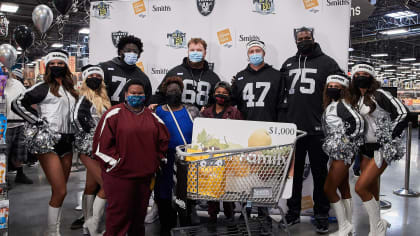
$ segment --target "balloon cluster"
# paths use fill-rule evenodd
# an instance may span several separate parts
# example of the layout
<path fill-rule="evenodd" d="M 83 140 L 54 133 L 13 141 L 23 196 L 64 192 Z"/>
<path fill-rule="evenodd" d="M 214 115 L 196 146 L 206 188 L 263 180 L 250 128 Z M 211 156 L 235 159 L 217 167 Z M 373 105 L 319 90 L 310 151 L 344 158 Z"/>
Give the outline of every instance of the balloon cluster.
<path fill-rule="evenodd" d="M 402 159 L 405 155 L 405 150 L 406 152 L 405 146 L 403 140 L 399 137 L 392 138 L 393 129 L 393 125 L 391 120 L 389 116 L 384 114 L 378 117 L 375 122 L 377 127 L 375 133 L 377 141 L 380 145 L 379 153 L 381 154 L 379 158 L 375 158 L 375 161 L 379 169 L 382 165 L 382 160 L 386 161 L 387 164 L 391 164 L 394 161 Z"/>
<path fill-rule="evenodd" d="M 44 121 L 41 125 L 30 124 L 26 124 L 24 132 L 25 140 L 24 142 L 28 151 L 33 154 L 43 154 L 55 151 L 54 150 L 54 146 L 60 141 L 61 136 L 59 133 L 52 131 L 49 127 L 48 123 Z"/>
<path fill-rule="evenodd" d="M 361 145 L 363 145 L 363 136 L 351 137 L 346 134 L 346 130 L 351 126 L 347 123 L 341 123 L 337 126 L 327 126 L 326 131 L 326 137 L 322 146 L 325 153 L 331 158 L 335 160 L 340 160 L 344 161 L 346 165 L 351 165 L 353 159 L 358 152 Z"/>
<path fill-rule="evenodd" d="M 86 155 L 91 156 L 92 152 L 92 146 L 95 129 L 91 129 L 91 132 L 83 132 L 83 131 L 75 133 L 75 147 L 77 151 L 78 152 Z"/>

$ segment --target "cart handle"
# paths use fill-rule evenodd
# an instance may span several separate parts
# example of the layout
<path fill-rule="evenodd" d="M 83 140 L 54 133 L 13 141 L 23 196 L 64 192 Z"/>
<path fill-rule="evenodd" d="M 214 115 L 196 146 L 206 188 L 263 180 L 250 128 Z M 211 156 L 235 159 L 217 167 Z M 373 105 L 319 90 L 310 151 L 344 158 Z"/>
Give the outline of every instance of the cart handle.
<path fill-rule="evenodd" d="M 236 152 L 248 152 L 259 151 L 267 149 L 289 145 L 291 144 L 286 144 L 282 145 L 275 145 L 265 146 L 255 147 L 251 147 L 236 149 L 229 149 L 221 150 L 207 151 L 195 153 L 190 153 L 182 151 L 189 145 L 181 145 L 176 147 L 176 152 L 178 156 L 182 156 L 184 157 L 178 159 L 184 160 L 185 155 L 186 156 L 198 156 L 209 155 L 210 159 L 215 154 L 238 153 Z M 296 138 L 293 143 L 297 141 L 299 139 L 307 135 L 307 132 L 299 130 L 296 131 L 297 135 Z"/>

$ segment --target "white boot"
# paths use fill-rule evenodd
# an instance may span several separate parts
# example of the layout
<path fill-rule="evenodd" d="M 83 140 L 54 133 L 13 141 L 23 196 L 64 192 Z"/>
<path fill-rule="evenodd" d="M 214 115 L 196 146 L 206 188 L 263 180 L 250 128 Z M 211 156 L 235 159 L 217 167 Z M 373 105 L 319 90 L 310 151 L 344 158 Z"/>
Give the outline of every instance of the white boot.
<path fill-rule="evenodd" d="M 61 236 L 60 231 L 61 212 L 62 208 L 61 207 L 57 208 L 55 208 L 51 206 L 49 206 L 48 211 L 47 224 L 47 228 L 44 234 L 46 236 Z"/>
<path fill-rule="evenodd" d="M 104 213 L 106 203 L 106 199 L 103 199 L 97 196 L 94 201 L 93 204 L 93 215 L 86 221 L 85 219 L 85 223 L 83 226 L 87 228 L 90 234 L 90 236 L 102 236 L 102 233 L 98 233 L 98 229 L 100 221 Z"/>
<path fill-rule="evenodd" d="M 330 204 L 333 209 L 334 209 L 338 223 L 338 228 L 340 229 L 336 232 L 329 235 L 333 236 L 348 236 L 349 233 L 351 233 L 353 228 L 351 223 L 347 220 L 346 214 L 345 207 L 342 201 L 340 199 L 338 202 Z"/>
<path fill-rule="evenodd" d="M 387 229 L 388 227 L 389 229 L 390 225 L 386 220 L 380 218 L 380 212 L 378 203 L 373 197 L 371 200 L 364 202 L 363 203 L 367 211 L 369 216 L 370 230 L 369 236 L 385 236 L 386 234 Z"/>
<path fill-rule="evenodd" d="M 158 207 L 156 203 L 154 202 L 152 206 L 151 211 L 148 212 L 145 218 L 145 223 L 150 224 L 154 222 L 159 219 L 158 212 Z"/>
<path fill-rule="evenodd" d="M 82 202 L 82 209 L 85 222 L 93 215 L 93 205 L 95 197 L 95 195 L 83 195 Z M 89 234 L 87 227 L 86 228 L 84 224 L 83 226 L 83 234 Z"/>
<path fill-rule="evenodd" d="M 352 219 L 353 209 L 352 210 L 353 205 L 352 198 L 348 198 L 350 199 L 342 199 L 342 201 L 344 205 L 346 213 L 346 218 L 349 223 L 353 225 Z M 351 235 L 356 235 L 355 233 L 355 229 L 353 226 L 352 234 L 348 234 Z"/>

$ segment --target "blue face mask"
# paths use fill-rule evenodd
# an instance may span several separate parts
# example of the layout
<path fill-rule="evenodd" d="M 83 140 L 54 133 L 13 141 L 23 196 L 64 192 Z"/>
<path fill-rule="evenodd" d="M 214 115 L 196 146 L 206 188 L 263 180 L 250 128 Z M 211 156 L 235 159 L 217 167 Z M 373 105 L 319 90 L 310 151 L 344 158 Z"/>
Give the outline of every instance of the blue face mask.
<path fill-rule="evenodd" d="M 254 53 L 249 56 L 250 63 L 254 65 L 254 66 L 258 66 L 262 63 L 264 59 L 263 60 L 263 55 L 259 53 Z"/>
<path fill-rule="evenodd" d="M 194 63 L 195 63 L 199 62 L 203 60 L 203 52 L 199 51 L 190 51 L 189 54 L 189 60 Z"/>
<path fill-rule="evenodd" d="M 144 102 L 145 100 L 145 96 L 139 95 L 129 95 L 126 100 L 128 104 L 132 107 L 136 108 L 141 106 Z"/>
<path fill-rule="evenodd" d="M 129 65 L 133 65 L 136 64 L 136 63 L 138 59 L 138 55 L 136 53 L 132 52 L 127 52 L 125 53 L 124 54 L 124 62 Z"/>

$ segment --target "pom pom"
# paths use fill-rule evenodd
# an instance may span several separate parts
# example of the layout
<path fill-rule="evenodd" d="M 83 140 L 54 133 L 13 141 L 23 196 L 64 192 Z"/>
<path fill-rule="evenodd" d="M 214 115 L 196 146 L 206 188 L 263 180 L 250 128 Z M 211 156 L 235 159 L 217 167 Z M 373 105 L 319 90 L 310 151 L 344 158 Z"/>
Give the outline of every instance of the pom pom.
<path fill-rule="evenodd" d="M 47 122 L 43 122 L 41 125 L 27 124 L 25 126 L 24 134 L 25 138 L 24 142 L 29 152 L 33 154 L 43 154 L 51 152 L 54 152 L 54 146 L 60 141 L 61 135 L 55 131 L 51 130 Z"/>

